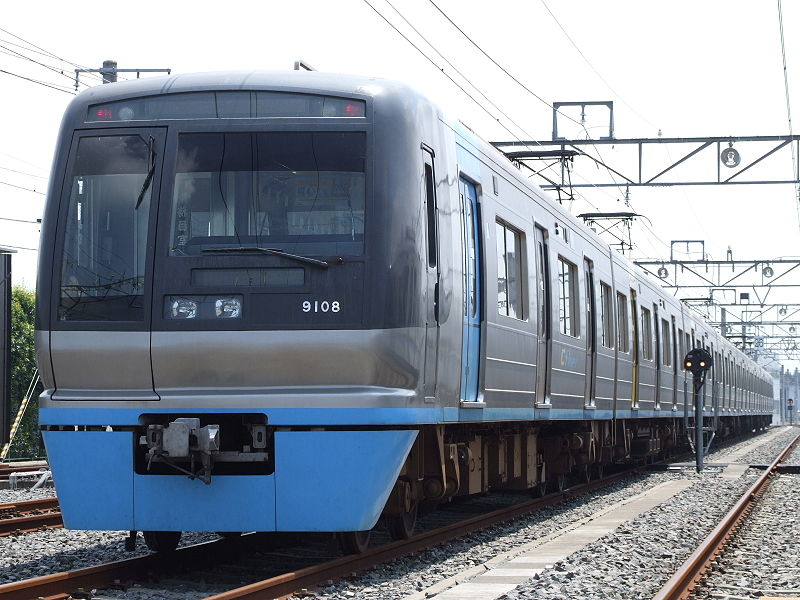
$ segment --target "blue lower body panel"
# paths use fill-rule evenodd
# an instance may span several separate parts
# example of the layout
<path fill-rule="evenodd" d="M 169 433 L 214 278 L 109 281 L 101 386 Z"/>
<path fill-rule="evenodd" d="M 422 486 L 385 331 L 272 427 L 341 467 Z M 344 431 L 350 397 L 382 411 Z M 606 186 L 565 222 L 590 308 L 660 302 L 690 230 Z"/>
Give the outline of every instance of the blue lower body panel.
<path fill-rule="evenodd" d="M 134 473 L 134 434 L 130 432 L 82 431 L 45 431 L 43 435 L 66 527 L 74 529 L 188 531 L 347 531 L 371 529 L 377 521 L 417 434 L 415 430 L 368 431 L 335 431 L 275 432 L 275 473 L 270 475 L 237 475 L 213 476 L 210 486 L 182 475 L 147 475 Z"/>

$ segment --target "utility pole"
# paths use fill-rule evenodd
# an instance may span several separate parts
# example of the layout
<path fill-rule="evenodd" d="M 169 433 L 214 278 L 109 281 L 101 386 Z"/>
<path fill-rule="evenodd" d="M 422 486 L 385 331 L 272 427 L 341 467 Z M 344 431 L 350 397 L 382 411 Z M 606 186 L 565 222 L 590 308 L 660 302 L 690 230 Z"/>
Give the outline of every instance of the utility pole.
<path fill-rule="evenodd" d="M 14 249 L 0 248 L 0 451 L 9 443 L 11 412 L 11 327 L 12 295 L 11 262 L 11 254 L 16 253 Z"/>

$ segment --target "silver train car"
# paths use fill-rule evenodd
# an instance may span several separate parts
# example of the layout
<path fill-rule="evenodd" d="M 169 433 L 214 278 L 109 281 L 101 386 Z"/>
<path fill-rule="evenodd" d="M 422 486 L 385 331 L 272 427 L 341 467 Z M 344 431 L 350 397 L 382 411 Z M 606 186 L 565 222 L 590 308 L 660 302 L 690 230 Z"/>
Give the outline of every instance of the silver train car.
<path fill-rule="evenodd" d="M 707 348 L 715 362 L 705 393 L 705 412 L 721 436 L 767 426 L 773 406 L 771 377 L 544 194 L 499 153 L 416 91 L 383 79 L 302 72 L 230 72 L 180 75 L 99 86 L 78 94 L 65 113 L 54 161 L 43 224 L 38 282 L 37 358 L 46 388 L 40 400 L 40 423 L 67 528 L 143 531 L 153 550 L 174 548 L 182 531 L 337 531 L 347 552 L 363 550 L 369 532 L 382 516 L 394 537 L 410 536 L 418 510 L 458 496 L 491 490 L 562 487 L 569 477 L 590 478 L 614 462 L 652 459 L 685 444 L 692 391 L 680 361 L 690 348 Z"/>

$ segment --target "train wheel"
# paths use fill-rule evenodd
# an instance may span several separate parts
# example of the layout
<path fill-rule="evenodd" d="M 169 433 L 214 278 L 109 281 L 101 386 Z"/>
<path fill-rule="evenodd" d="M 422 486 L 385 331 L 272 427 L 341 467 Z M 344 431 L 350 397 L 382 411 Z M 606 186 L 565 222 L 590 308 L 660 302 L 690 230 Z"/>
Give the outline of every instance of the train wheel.
<path fill-rule="evenodd" d="M 146 544 L 149 549 L 154 552 L 170 552 L 174 551 L 181 539 L 181 532 L 169 531 L 145 531 L 143 533 Z"/>
<path fill-rule="evenodd" d="M 603 463 L 595 463 L 592 467 L 592 471 L 593 471 L 592 475 L 594 479 L 602 479 L 604 475 L 604 467 Z"/>
<path fill-rule="evenodd" d="M 371 531 L 367 530 L 368 531 L 359 531 L 341 532 L 337 533 L 337 536 L 341 550 L 345 555 L 358 554 L 362 553 L 368 548 Z"/>
<path fill-rule="evenodd" d="M 388 531 L 393 540 L 402 540 L 410 538 L 413 534 L 417 518 L 419 504 L 415 502 L 409 511 L 400 516 L 390 516 L 386 518 L 386 522 Z"/>

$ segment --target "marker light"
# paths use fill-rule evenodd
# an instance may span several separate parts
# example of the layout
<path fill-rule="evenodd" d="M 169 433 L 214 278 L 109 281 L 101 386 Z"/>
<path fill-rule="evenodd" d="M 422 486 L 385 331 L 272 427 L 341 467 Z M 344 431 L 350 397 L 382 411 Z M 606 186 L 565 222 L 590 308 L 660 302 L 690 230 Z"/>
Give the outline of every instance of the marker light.
<path fill-rule="evenodd" d="M 96 121 L 111 121 L 113 118 L 113 113 L 111 109 L 105 108 L 99 108 L 96 112 Z"/>

